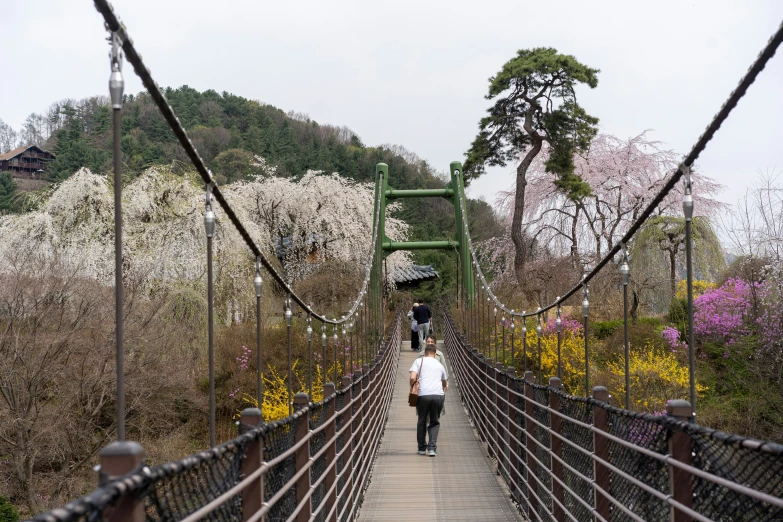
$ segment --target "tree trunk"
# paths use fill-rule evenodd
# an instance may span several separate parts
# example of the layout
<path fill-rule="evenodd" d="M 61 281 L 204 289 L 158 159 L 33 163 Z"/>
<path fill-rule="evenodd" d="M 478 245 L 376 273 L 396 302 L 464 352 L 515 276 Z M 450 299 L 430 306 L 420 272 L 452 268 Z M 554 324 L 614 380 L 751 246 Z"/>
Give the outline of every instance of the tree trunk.
<path fill-rule="evenodd" d="M 637 324 L 638 318 L 638 313 L 639 301 L 637 292 L 634 290 L 632 290 L 632 304 L 629 311 L 632 322 L 632 324 Z"/>
<path fill-rule="evenodd" d="M 26 432 L 26 424 L 21 421 L 16 421 L 23 424 L 15 426 L 16 451 L 14 451 L 13 457 L 17 480 L 22 490 L 25 499 L 32 514 L 38 514 L 39 508 L 33 482 L 34 455 L 30 440 Z"/>
<path fill-rule="evenodd" d="M 579 266 L 577 261 L 578 255 L 578 247 L 577 230 L 579 215 L 580 208 L 578 205 L 575 207 L 575 211 L 571 226 L 571 239 L 572 241 L 570 254 L 573 259 L 573 264 L 575 268 Z"/>
<path fill-rule="evenodd" d="M 532 161 L 542 148 L 542 140 L 533 140 L 533 145 L 517 168 L 515 202 L 512 223 L 511 237 L 515 250 L 515 258 L 514 265 L 517 282 L 520 284 L 524 281 L 524 269 L 527 259 L 527 246 L 523 227 L 525 203 L 526 175 Z"/>
<path fill-rule="evenodd" d="M 676 257 L 677 249 L 669 249 L 670 267 L 670 283 L 671 297 L 674 298 L 676 291 L 676 285 L 677 281 L 676 276 Z"/>

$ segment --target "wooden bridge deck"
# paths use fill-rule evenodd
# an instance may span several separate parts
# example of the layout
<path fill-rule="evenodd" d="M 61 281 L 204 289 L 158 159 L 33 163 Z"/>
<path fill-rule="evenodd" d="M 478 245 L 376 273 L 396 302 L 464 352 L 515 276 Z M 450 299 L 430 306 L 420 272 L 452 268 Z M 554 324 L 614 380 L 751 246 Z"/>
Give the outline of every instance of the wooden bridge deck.
<path fill-rule="evenodd" d="M 517 521 L 523 520 L 511 502 L 507 492 L 493 468 L 460 403 L 456 388 L 452 388 L 446 395 L 446 414 L 441 420 L 437 457 L 419 456 L 417 452 L 415 411 L 406 404 L 409 387 L 408 371 L 417 353 L 410 351 L 410 342 L 404 342 L 396 379 L 393 401 L 384 435 L 372 473 L 371 481 L 359 514 L 359 521 L 405 520 L 430 521 Z"/>

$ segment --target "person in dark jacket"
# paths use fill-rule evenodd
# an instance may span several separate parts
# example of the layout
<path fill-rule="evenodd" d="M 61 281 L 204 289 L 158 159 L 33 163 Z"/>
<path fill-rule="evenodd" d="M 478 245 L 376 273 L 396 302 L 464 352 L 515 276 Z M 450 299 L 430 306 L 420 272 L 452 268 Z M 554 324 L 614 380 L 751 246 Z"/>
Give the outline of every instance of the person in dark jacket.
<path fill-rule="evenodd" d="M 411 318 L 411 350 L 419 350 L 420 347 L 419 344 L 418 327 L 417 322 L 413 317 L 414 311 L 418 304 L 414 302 L 411 309 L 407 315 L 410 320 Z"/>
<path fill-rule="evenodd" d="M 424 347 L 426 338 L 428 337 L 430 328 L 430 322 L 432 314 L 428 306 L 425 304 L 423 299 L 419 299 L 418 305 L 413 312 L 413 317 L 417 322 L 419 343 L 420 347 Z"/>

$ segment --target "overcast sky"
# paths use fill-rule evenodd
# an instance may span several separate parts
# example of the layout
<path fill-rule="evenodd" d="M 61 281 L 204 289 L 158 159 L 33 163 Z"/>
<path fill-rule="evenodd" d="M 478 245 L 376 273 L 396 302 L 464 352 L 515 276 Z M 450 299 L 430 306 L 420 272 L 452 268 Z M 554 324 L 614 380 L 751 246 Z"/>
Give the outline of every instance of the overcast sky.
<path fill-rule="evenodd" d="M 598 88 L 578 92 L 580 104 L 601 120 L 601 130 L 624 138 L 650 128 L 653 136 L 681 154 L 691 146 L 783 18 L 783 1 L 545 1 L 393 1 L 113 0 L 113 4 L 159 85 L 227 91 L 289 110 L 308 113 L 316 121 L 351 127 L 366 144 L 399 143 L 445 172 L 450 161 L 462 159 L 488 103 L 484 98 L 488 79 L 521 48 L 550 46 L 600 70 Z M 18 129 L 27 115 L 61 99 L 107 94 L 109 67 L 103 22 L 90 0 L 4 0 L 0 24 L 0 118 Z M 727 186 L 720 198 L 732 204 L 761 171 L 783 170 L 783 51 L 763 73 L 699 161 L 700 168 Z M 470 188 L 471 195 L 493 200 L 495 192 L 512 184 L 511 169 L 495 169 Z M 140 92 L 142 83 L 126 68 L 126 92 Z"/>

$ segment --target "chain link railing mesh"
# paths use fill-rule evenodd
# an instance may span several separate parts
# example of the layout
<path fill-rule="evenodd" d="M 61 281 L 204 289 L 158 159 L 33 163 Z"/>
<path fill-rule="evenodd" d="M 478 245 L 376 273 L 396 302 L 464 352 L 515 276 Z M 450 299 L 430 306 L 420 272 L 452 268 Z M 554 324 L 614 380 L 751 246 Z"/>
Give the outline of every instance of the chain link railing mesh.
<path fill-rule="evenodd" d="M 328 420 L 329 401 L 334 400 L 336 412 L 340 412 L 346 403 L 347 393 L 339 390 L 333 398 L 308 407 L 308 414 L 300 414 L 250 430 L 223 444 L 177 461 L 150 468 L 144 468 L 100 487 L 91 493 L 64 506 L 33 517 L 38 522 L 92 522 L 105 520 L 121 496 L 143 500 L 146 521 L 169 521 L 180 520 L 193 514 L 243 482 L 242 464 L 248 443 L 259 441 L 263 448 L 263 460 L 267 463 L 294 447 L 297 422 L 309 422 L 308 429 L 315 430 Z M 296 473 L 296 457 L 294 452 L 266 470 L 263 480 L 264 488 L 263 496 L 267 501 L 277 494 Z M 201 519 L 213 521 L 236 521 L 242 519 L 242 491 L 221 502 Z M 276 522 L 287 520 L 297 507 L 296 487 L 292 484 L 271 507 L 264 520 Z M 345 475 L 350 469 L 342 455 L 335 461 L 335 472 L 339 478 L 336 489 L 339 496 L 337 514 L 344 509 L 346 498 L 352 493 L 344 489 L 347 483 Z M 399 353 L 389 349 L 391 344 L 399 342 L 399 328 L 402 315 L 398 314 L 391 335 L 387 340 L 384 351 L 385 358 Z M 325 453 L 311 464 L 311 484 L 315 483 L 326 471 Z M 321 431 L 310 438 L 309 445 L 310 456 L 314 455 L 326 445 L 325 432 Z M 322 502 L 326 493 L 326 485 L 324 481 L 312 492 L 311 503 L 313 510 Z M 382 366 L 376 366 L 362 378 L 361 385 L 354 383 L 352 389 L 354 393 L 369 385 L 374 372 L 381 371 Z M 340 455 L 351 432 L 351 428 L 335 439 L 336 452 Z M 314 520 L 321 521 L 327 518 L 328 510 L 323 508 Z M 343 427 L 342 415 L 337 415 L 335 423 L 337 432 Z M 353 492 L 357 494 L 359 478 L 355 476 Z M 346 509 L 341 518 L 347 521 L 350 509 Z M 354 403 L 351 414 L 358 414 L 358 406 Z M 394 366 L 389 364 L 385 372 L 394 371 Z M 358 451 L 353 455 L 358 464 L 359 455 Z"/>
<path fill-rule="evenodd" d="M 147 520 L 154 521 L 178 520 L 192 513 L 197 509 L 224 493 L 240 481 L 242 457 L 247 439 L 241 438 L 238 442 L 232 441 L 223 445 L 217 450 L 209 450 L 175 463 L 167 464 L 159 467 L 165 474 L 159 475 L 144 494 Z M 223 504 L 210 515 L 210 520 L 221 521 L 235 520 L 241 516 L 241 494 L 237 494 Z"/>
<path fill-rule="evenodd" d="M 269 461 L 293 446 L 295 442 L 296 423 L 299 419 L 294 421 L 289 418 L 286 422 L 282 421 L 273 426 L 265 435 L 263 439 L 264 445 L 264 461 Z M 280 490 L 295 474 L 295 455 L 293 454 L 272 467 L 266 474 L 264 481 L 264 499 L 270 498 Z M 295 487 L 291 487 L 283 496 L 270 510 L 268 520 L 276 522 L 286 520 L 287 516 L 296 506 L 296 496 Z"/>
<path fill-rule="evenodd" d="M 468 348 L 463 336 L 448 336 L 450 357 L 458 357 L 465 377 L 477 374 L 479 383 L 459 382 L 464 401 L 477 402 L 478 411 L 467 409 L 479 431 L 488 430 L 492 454 L 504 461 L 498 466 L 501 476 L 510 484 L 511 494 L 528 520 L 553 520 L 553 485 L 550 437 L 557 437 L 551 430 L 550 395 L 555 392 L 560 398 L 561 434 L 565 442 L 561 444 L 562 458 L 563 503 L 569 520 L 592 520 L 596 498 L 594 488 L 594 429 L 594 407 L 606 410 L 609 434 L 635 446 L 608 439 L 608 463 L 633 479 L 629 479 L 610 469 L 608 492 L 621 507 L 611 503 L 609 521 L 634 521 L 624 510 L 628 510 L 641 519 L 654 522 L 671 520 L 673 508 L 665 498 L 671 498 L 670 472 L 674 468 L 663 459 L 671 457 L 669 445 L 673 432 L 686 432 L 692 442 L 692 466 L 737 485 L 731 488 L 693 473 L 692 508 L 707 519 L 722 522 L 771 522 L 783 519 L 783 508 L 741 489 L 748 488 L 783 500 L 783 446 L 725 434 L 666 416 L 657 416 L 627 411 L 590 398 L 572 397 L 557 389 L 529 383 L 533 391 L 532 410 L 533 426 L 529 433 L 539 444 L 527 445 L 529 421 L 524 414 L 528 401 L 525 395 L 525 381 L 502 373 L 497 375 L 501 407 L 496 406 L 497 394 L 485 385 L 487 372 L 495 372 L 482 358 Z M 494 440 L 496 411 L 500 415 L 498 432 L 508 437 L 503 426 L 507 426 L 517 441 L 511 444 L 511 450 L 516 449 L 517 457 L 510 453 L 502 440 Z M 535 455 L 535 478 L 529 477 L 525 465 L 528 461 L 526 447 Z M 661 494 L 656 496 L 635 483 L 639 482 Z M 535 513 L 529 513 L 528 499 L 537 508 Z M 660 458 L 641 453 L 642 449 L 659 454 Z M 508 398 L 508 418 L 505 417 L 507 404 L 501 398 Z M 447 318 L 452 328 L 456 329 L 451 318 Z M 512 422 L 522 429 L 514 428 Z"/>
<path fill-rule="evenodd" d="M 588 520 L 593 516 L 585 505 L 577 500 L 577 496 L 590 506 L 594 506 L 594 491 L 591 483 L 581 478 L 578 473 L 592 481 L 593 475 L 593 462 L 589 454 L 593 452 L 593 436 L 590 430 L 564 419 L 562 423 L 562 437 L 585 451 L 583 452 L 567 443 L 562 443 L 562 459 L 564 463 L 571 467 L 574 471 L 563 465 L 562 478 L 565 487 L 564 504 L 567 510 L 579 520 Z M 593 408 L 586 401 L 576 399 L 560 393 L 560 412 L 567 417 L 583 423 L 593 424 Z"/>
<path fill-rule="evenodd" d="M 322 426 L 328 417 L 328 410 L 329 402 L 335 399 L 334 397 L 313 405 L 310 410 L 310 430 L 314 430 Z M 315 484 L 322 476 L 326 470 L 326 453 L 323 454 L 314 461 L 310 471 L 311 479 L 311 484 Z M 323 430 L 311 437 L 310 444 L 310 451 L 311 457 L 315 455 L 325 446 L 325 433 Z M 311 499 L 311 503 L 313 510 L 322 502 L 325 492 L 325 482 L 323 480 L 314 490 Z M 325 510 L 322 509 L 314 519 L 318 522 L 322 522 L 326 515 Z"/>
<path fill-rule="evenodd" d="M 744 447 L 745 439 L 719 432 L 708 432 L 693 429 L 691 433 L 693 444 L 693 464 L 698 468 L 717 476 L 779 498 L 783 498 L 783 446 L 769 443 L 754 447 Z M 694 477 L 694 506 L 696 510 L 715 520 L 768 521 L 783 520 L 783 509 L 708 481 L 700 477 Z"/>
<path fill-rule="evenodd" d="M 512 411 L 512 417 L 517 426 L 516 431 L 517 439 L 516 456 L 511 463 L 518 471 L 518 485 L 520 492 L 514 487 L 511 488 L 513 497 L 524 513 L 528 515 L 528 507 L 524 500 L 520 491 L 525 491 L 525 485 L 529 480 L 528 474 L 525 465 L 527 455 L 525 449 L 527 443 L 525 429 L 525 418 L 522 412 L 525 412 L 525 400 L 520 396 L 524 394 L 524 385 L 522 379 L 512 379 L 510 388 L 517 393 L 512 394 L 513 400 L 512 404 L 517 408 Z"/>
<path fill-rule="evenodd" d="M 538 504 L 538 512 L 542 519 L 546 520 L 552 511 L 552 501 L 550 493 L 552 489 L 551 467 L 550 436 L 546 429 L 541 426 L 550 427 L 550 413 L 545 409 L 549 403 L 549 391 L 546 387 L 534 386 L 533 391 L 534 401 L 533 416 L 539 424 L 534 423 L 535 430 L 534 435 L 535 439 L 540 444 L 535 444 L 536 474 L 538 481 L 534 481 L 536 489 L 536 493 L 542 502 Z"/>
<path fill-rule="evenodd" d="M 612 465 L 658 491 L 667 495 L 670 489 L 668 466 L 662 461 L 646 455 L 626 446 L 610 440 L 609 445 L 609 460 Z M 662 426 L 651 423 L 642 418 L 636 418 L 610 410 L 608 414 L 609 418 L 609 433 L 635 445 L 665 456 L 668 452 L 668 433 Z M 649 521 L 669 520 L 669 508 L 666 502 L 654 496 L 616 473 L 610 472 L 610 495 L 636 514 Z M 613 505 L 613 520 L 631 520 L 628 515 L 619 511 Z"/>
<path fill-rule="evenodd" d="M 345 503 L 345 498 L 339 494 L 344 490 L 345 484 L 345 479 L 343 475 L 345 467 L 345 461 L 344 454 L 341 454 L 344 447 L 344 442 L 349 431 L 347 430 L 337 437 L 336 446 L 336 451 L 338 456 L 336 460 L 336 467 L 337 481 L 336 490 L 339 497 L 336 510 L 338 514 L 342 509 Z M 336 397 L 336 408 L 338 412 L 344 408 L 346 396 L 345 392 L 339 392 Z M 338 433 L 343 428 L 344 424 L 342 415 L 338 415 L 336 419 L 336 429 Z"/>
<path fill-rule="evenodd" d="M 499 433 L 500 441 L 498 445 L 498 451 L 500 454 L 503 465 L 498 466 L 500 475 L 507 481 L 511 480 L 510 476 L 505 468 L 510 468 L 510 460 L 509 445 L 510 441 L 509 432 L 510 428 L 508 418 L 509 409 L 507 405 L 508 395 L 506 388 L 509 380 L 505 373 L 498 373 L 498 379 L 500 383 L 499 394 L 501 398 L 499 402 L 500 415 L 499 424 Z"/>

